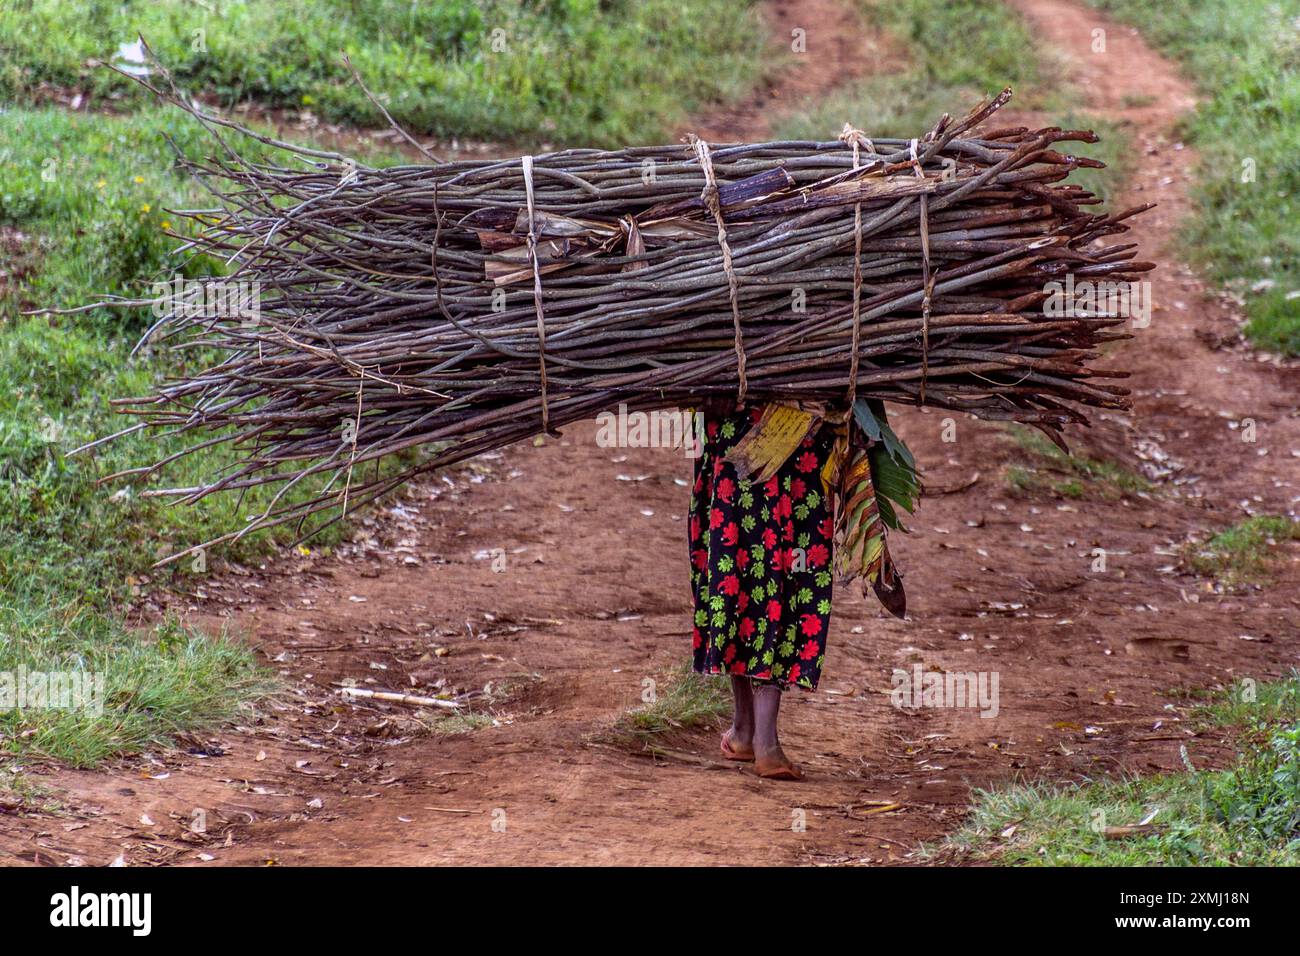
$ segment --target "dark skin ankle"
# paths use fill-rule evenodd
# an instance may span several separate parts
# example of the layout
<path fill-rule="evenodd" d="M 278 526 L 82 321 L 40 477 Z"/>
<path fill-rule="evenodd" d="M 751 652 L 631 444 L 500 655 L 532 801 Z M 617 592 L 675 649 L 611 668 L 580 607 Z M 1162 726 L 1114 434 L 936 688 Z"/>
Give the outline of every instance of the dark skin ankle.
<path fill-rule="evenodd" d="M 754 712 L 754 728 L 753 745 L 755 756 L 755 769 L 760 776 L 777 779 L 802 780 L 804 775 L 785 754 L 780 745 L 777 731 L 781 694 L 780 689 L 775 684 L 759 683 L 752 688 Z"/>
<path fill-rule="evenodd" d="M 724 754 L 731 759 L 744 760 L 754 760 L 753 742 L 755 722 L 752 687 L 749 678 L 733 674 L 731 680 L 734 703 L 732 726 L 724 733 L 721 746 Z"/>

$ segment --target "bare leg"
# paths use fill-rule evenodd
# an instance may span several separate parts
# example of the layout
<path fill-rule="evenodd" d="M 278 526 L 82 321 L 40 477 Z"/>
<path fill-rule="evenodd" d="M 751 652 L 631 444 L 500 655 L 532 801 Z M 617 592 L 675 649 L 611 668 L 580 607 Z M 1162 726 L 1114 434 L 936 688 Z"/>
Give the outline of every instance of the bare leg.
<path fill-rule="evenodd" d="M 803 780 L 803 774 L 784 753 L 779 742 L 777 729 L 781 696 L 781 691 L 775 684 L 760 683 L 753 687 L 754 713 L 755 719 L 753 745 L 756 758 L 756 770 L 760 776 L 778 779 Z"/>
<path fill-rule="evenodd" d="M 751 681 L 746 676 L 732 675 L 731 680 L 734 702 L 732 726 L 724 733 L 722 740 L 722 752 L 730 759 L 749 761 L 754 759 L 753 741 L 755 724 L 753 695 Z"/>

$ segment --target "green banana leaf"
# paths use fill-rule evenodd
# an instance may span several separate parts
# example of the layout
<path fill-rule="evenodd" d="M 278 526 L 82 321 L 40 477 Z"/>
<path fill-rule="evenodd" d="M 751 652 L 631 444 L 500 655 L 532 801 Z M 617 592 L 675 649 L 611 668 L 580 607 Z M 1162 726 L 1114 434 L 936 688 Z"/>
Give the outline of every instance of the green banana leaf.
<path fill-rule="evenodd" d="M 920 481 L 913 454 L 889 426 L 884 403 L 878 400 L 859 399 L 854 403 L 853 418 L 870 441 L 868 450 L 872 478 L 877 497 L 876 505 L 883 523 L 891 529 L 906 531 L 898 515 L 898 507 L 913 514 L 920 491 Z"/>

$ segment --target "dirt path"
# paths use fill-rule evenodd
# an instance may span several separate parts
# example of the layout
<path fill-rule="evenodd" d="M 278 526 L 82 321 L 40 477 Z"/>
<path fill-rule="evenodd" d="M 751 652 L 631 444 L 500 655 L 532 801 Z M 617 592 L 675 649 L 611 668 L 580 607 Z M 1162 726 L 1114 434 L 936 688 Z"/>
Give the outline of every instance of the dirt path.
<path fill-rule="evenodd" d="M 853 3 L 842 0 L 771 0 L 760 9 L 771 35 L 770 48 L 780 67 L 750 97 L 695 117 L 687 126 L 690 131 L 711 142 L 754 142 L 770 138 L 778 119 L 863 75 L 876 75 L 900 69 L 906 61 L 895 43 L 882 31 L 862 18 Z M 828 138 L 839 131 L 830 130 Z"/>
<path fill-rule="evenodd" d="M 1299 566 L 1291 564 L 1278 587 L 1246 598 L 1215 593 L 1177 570 L 1171 552 L 1192 532 L 1295 507 L 1300 377 L 1231 347 L 1213 352 L 1201 339 L 1232 340 L 1235 318 L 1195 280 L 1170 248 L 1194 159 L 1169 130 L 1192 100 L 1189 85 L 1127 30 L 1073 1 L 1016 0 L 1036 32 L 1070 64 L 1092 109 L 1123 117 L 1148 160 L 1127 199 L 1162 203 L 1142 227 L 1142 257 L 1157 259 L 1154 320 L 1117 357 L 1134 370 L 1135 412 L 1100 423 L 1090 443 L 1162 475 L 1155 494 L 1111 500 L 1010 497 L 998 471 L 1018 454 L 1001 430 L 960 417 L 954 443 L 941 441 L 945 413 L 910 409 L 899 420 L 935 490 L 981 475 L 970 489 L 927 497 L 896 551 L 908 575 L 911 620 L 891 621 L 853 591 L 839 593 L 822 693 L 789 695 L 784 739 L 811 774 L 805 785 L 770 783 L 714 762 L 715 735 L 682 732 L 670 744 L 700 761 L 640 757 L 600 740 L 615 715 L 639 702 L 644 679 L 663 680 L 688 652 L 684 517 L 690 463 L 673 450 L 598 448 L 592 425 L 567 429 L 562 440 L 512 448 L 413 488 L 330 557 L 295 557 L 268 568 L 227 569 L 186 609 L 195 622 L 238 626 L 287 679 L 292 692 L 248 723 L 181 750 L 123 762 L 107 772 L 50 771 L 46 783 L 65 794 L 66 813 L 5 818 L 0 849 L 26 862 L 233 863 L 793 863 L 902 861 L 918 840 L 938 837 L 961 823 L 972 787 L 1022 778 L 1061 780 L 1104 772 L 1175 769 L 1185 742 L 1201 765 L 1223 758 L 1222 748 L 1179 727 L 1183 703 L 1168 690 L 1278 674 L 1296 664 Z M 482 691 L 494 724 L 451 737 L 411 734 L 409 708 L 342 702 L 335 690 L 343 679 L 382 689 Z M 991 720 L 963 710 L 895 710 L 886 696 L 893 667 L 998 672 L 1001 712 Z M 1260 441 L 1246 445 L 1228 424 L 1254 417 Z M 1099 62 L 1089 50 L 1094 26 L 1107 29 L 1109 53 Z M 1093 547 L 1109 552 L 1106 573 L 1091 572 Z M 206 833 L 187 830 L 196 809 L 204 811 Z"/>

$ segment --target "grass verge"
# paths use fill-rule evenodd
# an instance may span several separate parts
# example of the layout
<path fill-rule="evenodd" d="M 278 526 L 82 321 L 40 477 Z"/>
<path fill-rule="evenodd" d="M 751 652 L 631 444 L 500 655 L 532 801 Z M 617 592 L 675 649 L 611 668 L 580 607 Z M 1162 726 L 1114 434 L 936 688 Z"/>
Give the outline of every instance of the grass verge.
<path fill-rule="evenodd" d="M 1197 83 L 1202 100 L 1183 131 L 1202 154 L 1194 196 L 1196 210 L 1183 234 L 1189 257 L 1213 280 L 1224 283 L 1244 297 L 1248 318 L 1245 334 L 1260 347 L 1294 355 L 1300 354 L 1300 162 L 1300 121 L 1300 0 L 1090 0 L 1094 5 L 1141 29 L 1151 45 L 1182 62 L 1187 75 Z"/>
<path fill-rule="evenodd" d="M 143 634 L 124 629 L 101 615 L 64 605 L 62 627 L 52 627 L 48 612 L 0 608 L 0 629 L 12 637 L 0 644 L 0 700 L 25 685 L 27 698 L 11 709 L 0 711 L 0 749 L 27 756 L 42 755 L 76 767 L 91 767 L 115 755 L 169 744 L 177 733 L 210 727 L 235 715 L 241 705 L 274 689 L 274 676 L 257 666 L 251 650 L 238 642 L 199 635 L 170 620 Z M 91 678 L 90 690 L 80 699 L 42 692 L 42 675 L 58 673 L 61 680 Z"/>
<path fill-rule="evenodd" d="M 1281 515 L 1257 515 L 1213 535 L 1201 544 L 1189 544 L 1184 548 L 1183 563 L 1196 573 L 1212 577 L 1229 586 L 1266 584 L 1283 558 L 1287 542 L 1300 540 L 1300 521 Z"/>
<path fill-rule="evenodd" d="M 168 208 L 193 204 L 192 185 L 174 170 L 165 132 L 185 150 L 200 150 L 200 129 L 159 110 L 119 117 L 15 109 L 0 113 L 0 228 L 22 233 L 32 267 L 8 278 L 0 302 L 0 597 L 0 672 L 95 671 L 106 678 L 108 703 L 101 715 L 10 711 L 0 716 L 0 749 L 41 752 L 80 766 L 163 740 L 170 733 L 229 716 L 233 703 L 259 687 L 249 655 L 229 642 L 180 633 L 171 624 L 143 638 L 120 624 L 120 611 L 142 585 L 165 584 L 192 591 L 215 563 L 187 561 L 161 573 L 149 567 L 159 557 L 238 527 L 272 496 L 268 493 L 177 508 L 139 494 L 148 480 L 99 486 L 97 478 L 157 460 L 181 447 L 175 439 L 132 436 L 101 447 L 93 455 L 68 459 L 66 451 L 125 426 L 109 405 L 111 398 L 147 394 L 156 378 L 180 373 L 202 357 L 130 353 L 149 318 L 148 313 L 100 310 L 69 316 L 22 316 L 24 309 L 83 305 L 105 293 L 135 295 L 181 269 L 160 230 L 171 224 Z M 183 486 L 222 467 L 225 452 L 213 450 L 176 464 L 167 480 Z M 223 558 L 264 559 L 289 540 L 273 533 L 222 552 Z M 185 267 L 208 270 L 209 262 Z"/>
<path fill-rule="evenodd" d="M 857 0 L 865 19 L 880 26 L 904 46 L 909 67 L 899 72 L 876 74 L 827 98 L 814 109 L 787 120 L 777 133 L 780 138 L 825 139 L 835 137 L 846 120 L 879 137 L 911 137 L 929 129 L 944 112 L 962 111 L 1009 85 L 1016 91 L 1010 109 L 1045 111 L 1063 129 L 1093 129 L 1102 139 L 1097 144 L 1079 144 L 1079 152 L 1108 164 L 1105 170 L 1079 169 L 1069 179 L 1096 193 L 1106 205 L 1126 179 L 1130 169 L 1124 134 L 1115 123 L 1070 109 L 1049 64 L 1038 57 L 1036 42 L 1023 21 L 1000 0 L 896 0 Z"/>
<path fill-rule="evenodd" d="M 1007 433 L 1027 458 L 1026 463 L 1009 465 L 1004 472 L 1004 479 L 1010 491 L 1018 495 L 1049 494 L 1071 499 L 1098 498 L 1112 501 L 1127 495 L 1152 492 L 1153 485 L 1141 476 L 1116 463 L 1075 454 L 1066 454 L 1040 433 L 1024 426 L 1015 425 L 1007 429 Z"/>
<path fill-rule="evenodd" d="M 1016 106 L 1028 108 L 1040 97 L 1045 80 L 1037 58 L 1028 54 L 1034 44 L 1024 24 L 998 0 L 897 0 L 857 0 L 865 19 L 879 25 L 904 47 L 909 66 L 901 72 L 875 75 L 829 97 L 811 111 L 788 119 L 778 132 L 778 138 L 830 139 L 837 135 L 846 119 L 876 137 L 911 137 L 928 128 L 945 112 L 974 105 L 979 99 L 1010 85 L 1017 90 Z"/>
<path fill-rule="evenodd" d="M 412 129 L 433 135 L 501 141 L 538 137 L 577 146 L 660 138 L 677 122 L 704 103 L 734 98 L 753 86 L 768 59 L 762 52 L 763 31 L 751 0 L 721 4 L 703 0 L 446 0 L 427 4 L 400 0 L 279 0 L 275 3 L 234 0 L 5 0 L 0 5 L 0 97 L 30 103 L 55 90 L 75 89 L 89 97 L 89 104 L 135 102 L 142 95 L 134 84 L 99 64 L 118 61 L 120 47 L 143 35 L 184 87 L 216 95 L 225 106 L 251 99 L 273 107 L 306 109 L 327 120 L 383 127 L 385 120 L 352 81 L 339 57 L 345 50 L 372 90 L 383 95 L 393 116 Z"/>
<path fill-rule="evenodd" d="M 717 727 L 731 712 L 731 695 L 725 678 L 697 674 L 685 665 L 673 672 L 666 684 L 656 689 L 653 700 L 620 716 L 613 726 L 612 736 L 624 742 L 635 742 L 646 746 L 665 734 L 675 731 Z"/>
<path fill-rule="evenodd" d="M 1202 728 L 1226 731 L 1237 739 L 1241 753 L 1236 765 L 1227 770 L 1199 770 L 1140 778 L 1094 780 L 1067 786 L 1032 784 L 975 792 L 975 807 L 966 826 L 939 846 L 926 848 L 926 857 L 956 851 L 973 859 L 1011 865 L 1112 866 L 1300 865 L 1300 674 L 1293 673 L 1287 680 L 1259 685 L 1242 684 L 1219 694 L 1192 715 Z"/>

